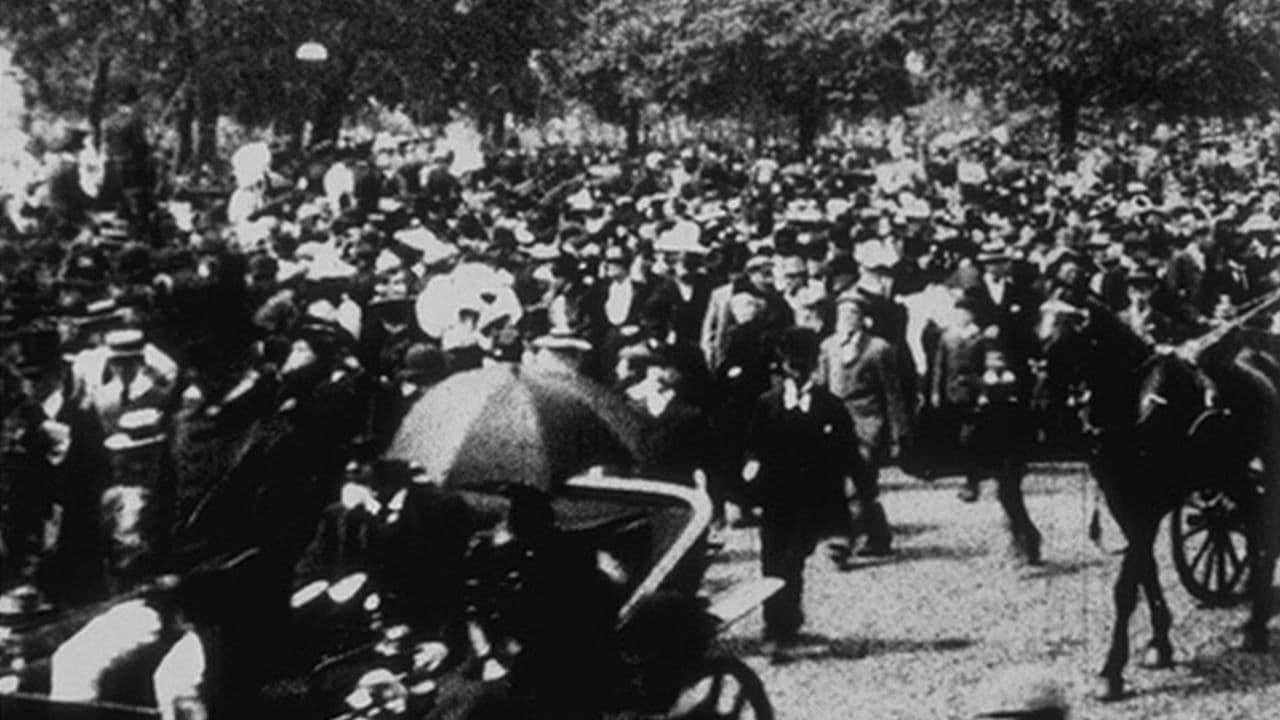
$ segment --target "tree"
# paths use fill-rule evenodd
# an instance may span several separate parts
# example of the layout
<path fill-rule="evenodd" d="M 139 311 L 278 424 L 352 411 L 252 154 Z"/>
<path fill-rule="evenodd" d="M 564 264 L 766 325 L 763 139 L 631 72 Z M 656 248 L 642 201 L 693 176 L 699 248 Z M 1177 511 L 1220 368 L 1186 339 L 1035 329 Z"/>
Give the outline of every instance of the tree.
<path fill-rule="evenodd" d="M 228 115 L 252 127 L 272 126 L 281 134 L 298 139 L 309 122 L 313 140 L 335 139 L 349 112 L 370 99 L 405 110 L 419 122 L 443 121 L 452 108 L 465 107 L 500 132 L 507 114 L 532 115 L 545 89 L 548 66 L 530 61 L 573 33 L 582 0 L 460 0 L 456 3 L 433 0 L 371 0 L 355 3 L 320 0 L 146 0 L 140 3 L 111 3 L 94 0 L 15 0 L 0 19 L 0 30 L 13 39 L 15 63 L 28 73 L 36 103 L 59 114 L 100 117 L 107 86 L 120 77 L 138 85 L 158 119 L 175 127 L 180 158 L 213 159 L 217 118 Z M 321 64 L 302 64 L 293 55 L 304 41 L 321 42 L 328 50 L 329 58 Z"/>
<path fill-rule="evenodd" d="M 697 2 L 604 0 L 595 7 L 569 61 L 577 95 L 592 104 L 603 118 L 622 121 L 633 131 L 638 108 L 652 101 L 702 118 L 746 117 L 758 125 L 767 117 L 782 115 L 793 119 L 801 147 L 809 149 L 830 113 L 840 112 L 858 115 L 875 110 L 894 111 L 913 100 L 913 88 L 902 62 L 908 49 L 902 40 L 902 24 L 910 19 L 893 0 L 813 0 L 801 4 L 784 0 L 701 0 Z"/>
<path fill-rule="evenodd" d="M 1013 106 L 1050 102 L 1057 107 L 1059 141 L 1065 149 L 1075 145 L 1081 109 L 1092 106 L 1112 111 L 1152 104 L 1167 113 L 1228 114 L 1249 112 L 1274 105 L 1280 73 L 1280 46 L 1277 42 L 1277 7 L 1275 2 L 1219 0 L 968 0 L 926 0 L 916 3 L 918 12 L 926 19 L 914 41 L 930 58 L 934 79 L 943 88 L 972 89 Z"/>

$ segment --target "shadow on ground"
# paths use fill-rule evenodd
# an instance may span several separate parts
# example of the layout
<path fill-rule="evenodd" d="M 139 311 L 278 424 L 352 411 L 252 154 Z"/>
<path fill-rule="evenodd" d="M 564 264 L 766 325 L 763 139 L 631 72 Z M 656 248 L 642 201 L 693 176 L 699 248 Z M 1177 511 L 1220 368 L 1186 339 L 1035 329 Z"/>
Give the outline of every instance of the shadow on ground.
<path fill-rule="evenodd" d="M 853 660 L 879 655 L 910 653 L 931 653 L 963 650 L 975 644 L 973 639 L 961 637 L 951 637 L 931 639 L 840 637 L 835 638 L 813 633 L 802 633 L 795 645 L 788 648 L 788 657 L 790 661 Z M 762 656 L 770 652 L 762 639 L 753 637 L 737 637 L 723 640 L 719 645 L 725 652 L 738 656 Z"/>
<path fill-rule="evenodd" d="M 1238 633 L 1224 640 L 1227 645 L 1210 654 L 1195 657 L 1177 666 L 1177 670 L 1187 672 L 1174 680 L 1135 691 L 1125 699 L 1148 695 L 1166 694 L 1177 697 L 1190 698 L 1229 693 L 1249 694 L 1280 684 L 1280 631 L 1271 629 L 1271 650 L 1263 653 L 1247 653 L 1238 649 L 1240 638 Z M 1130 673 L 1154 672 L 1137 668 L 1136 658 Z"/>
<path fill-rule="evenodd" d="M 1046 560 L 1042 565 L 1023 569 L 1020 576 L 1025 579 L 1046 579 L 1074 575 L 1093 568 L 1109 566 L 1113 564 L 1108 557 L 1095 557 L 1093 558 L 1064 561 Z"/>

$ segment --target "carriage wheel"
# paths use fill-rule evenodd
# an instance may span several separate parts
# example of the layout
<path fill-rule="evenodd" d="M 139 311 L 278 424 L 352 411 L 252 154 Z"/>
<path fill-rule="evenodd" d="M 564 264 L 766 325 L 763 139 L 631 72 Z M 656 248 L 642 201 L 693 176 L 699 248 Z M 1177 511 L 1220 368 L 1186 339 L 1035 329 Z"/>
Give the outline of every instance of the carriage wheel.
<path fill-rule="evenodd" d="M 674 720 L 773 720 L 774 712 L 763 683 L 753 670 L 739 659 L 730 657 L 714 657 L 707 660 L 691 682 L 683 691 L 667 717 Z"/>
<path fill-rule="evenodd" d="M 1184 587 L 1197 599 L 1211 607 L 1223 607 L 1237 603 L 1246 597 L 1249 569 L 1249 545 L 1245 513 L 1239 502 L 1220 490 L 1198 490 L 1189 494 L 1173 514 L 1171 530 L 1175 568 Z"/>

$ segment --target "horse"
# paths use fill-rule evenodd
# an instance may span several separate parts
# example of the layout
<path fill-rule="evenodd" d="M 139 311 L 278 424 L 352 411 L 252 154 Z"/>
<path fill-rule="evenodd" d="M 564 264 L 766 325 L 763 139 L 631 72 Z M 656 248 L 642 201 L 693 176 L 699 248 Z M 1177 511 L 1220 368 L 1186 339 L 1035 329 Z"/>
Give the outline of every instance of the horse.
<path fill-rule="evenodd" d="M 1280 543 L 1280 372 L 1272 342 L 1240 330 L 1218 333 L 1213 343 L 1200 343 L 1200 352 L 1175 352 L 1150 346 L 1101 304 L 1082 308 L 1046 305 L 1038 333 L 1045 352 L 1059 358 L 1086 390 L 1083 421 L 1093 440 L 1089 467 L 1127 543 L 1114 588 L 1115 617 L 1110 646 L 1100 673 L 1100 699 L 1115 700 L 1124 695 L 1123 671 L 1130 654 L 1128 626 L 1140 586 L 1147 599 L 1153 632 L 1144 661 L 1151 667 L 1170 667 L 1174 659 L 1169 635 L 1172 619 L 1161 589 L 1153 548 L 1161 521 L 1191 493 L 1201 489 L 1223 490 L 1247 509 L 1250 616 L 1244 627 L 1244 651 L 1263 652 L 1269 645 L 1267 625 L 1272 609 L 1271 586 Z M 1250 468 L 1261 467 L 1261 486 Z"/>

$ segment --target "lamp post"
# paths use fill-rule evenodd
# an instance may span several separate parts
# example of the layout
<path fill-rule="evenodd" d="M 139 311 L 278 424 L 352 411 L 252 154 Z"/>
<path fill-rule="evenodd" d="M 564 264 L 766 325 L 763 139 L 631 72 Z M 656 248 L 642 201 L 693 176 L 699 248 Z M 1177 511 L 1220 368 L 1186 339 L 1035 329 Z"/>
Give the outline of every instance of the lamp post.
<path fill-rule="evenodd" d="M 325 45 L 312 39 L 298 45 L 295 52 L 295 59 L 308 68 L 317 68 L 329 60 L 329 51 Z M 308 101 L 306 105 L 308 112 L 301 126 L 299 141 L 299 149 L 305 149 L 311 144 L 315 130 L 315 112 L 317 104 L 309 88 L 307 93 Z M 314 71 L 305 71 L 310 82 Z"/>

